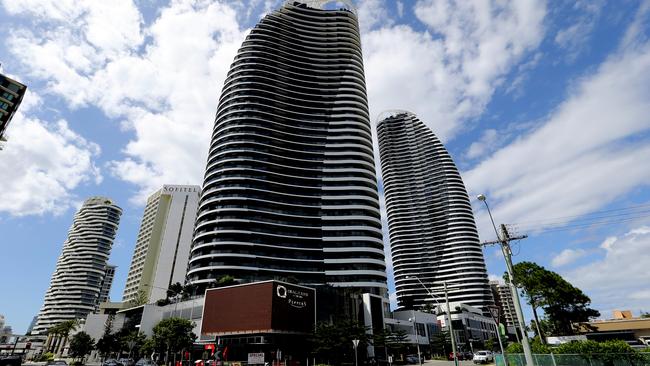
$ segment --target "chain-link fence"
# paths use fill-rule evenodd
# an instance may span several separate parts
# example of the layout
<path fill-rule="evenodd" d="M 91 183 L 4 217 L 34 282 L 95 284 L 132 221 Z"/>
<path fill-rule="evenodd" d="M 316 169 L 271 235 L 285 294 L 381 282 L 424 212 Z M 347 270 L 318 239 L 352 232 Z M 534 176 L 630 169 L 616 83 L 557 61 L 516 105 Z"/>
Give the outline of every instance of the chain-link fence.
<path fill-rule="evenodd" d="M 650 353 L 623 353 L 619 354 L 533 354 L 534 365 L 537 366 L 650 366 Z M 526 366 L 524 354 L 507 354 L 506 357 L 508 362 L 508 366 Z M 505 366 L 503 355 L 495 355 L 495 361 L 497 366 Z"/>

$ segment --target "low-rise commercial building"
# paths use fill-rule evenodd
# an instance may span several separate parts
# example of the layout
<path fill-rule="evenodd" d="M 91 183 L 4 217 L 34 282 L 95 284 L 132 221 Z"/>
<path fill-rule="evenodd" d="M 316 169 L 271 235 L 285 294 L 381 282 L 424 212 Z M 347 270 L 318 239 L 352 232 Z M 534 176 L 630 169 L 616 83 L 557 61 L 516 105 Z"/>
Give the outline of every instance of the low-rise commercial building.
<path fill-rule="evenodd" d="M 486 341 L 493 338 L 497 339 L 497 328 L 493 319 L 484 315 L 482 310 L 465 304 L 461 304 L 454 307 L 451 312 L 452 326 L 458 349 L 464 351 L 473 351 L 475 345 L 481 345 Z M 438 320 L 442 326 L 445 332 L 448 325 L 448 318 L 443 308 L 440 305 L 436 310 Z"/>
<path fill-rule="evenodd" d="M 612 319 L 601 320 L 601 319 L 579 324 L 579 331 L 589 339 L 598 341 L 602 341 L 616 339 L 625 341 L 632 345 L 641 347 L 650 346 L 650 318 L 634 317 L 630 311 L 624 311 L 614 310 Z"/>
<path fill-rule="evenodd" d="M 393 333 L 401 331 L 407 334 L 406 342 L 408 346 L 408 354 L 415 354 L 417 351 L 417 345 L 419 345 L 421 353 L 427 357 L 439 351 L 430 349 L 435 335 L 441 331 L 441 325 L 436 315 L 426 312 L 410 310 L 399 310 L 388 314 L 384 320 L 388 329 Z"/>

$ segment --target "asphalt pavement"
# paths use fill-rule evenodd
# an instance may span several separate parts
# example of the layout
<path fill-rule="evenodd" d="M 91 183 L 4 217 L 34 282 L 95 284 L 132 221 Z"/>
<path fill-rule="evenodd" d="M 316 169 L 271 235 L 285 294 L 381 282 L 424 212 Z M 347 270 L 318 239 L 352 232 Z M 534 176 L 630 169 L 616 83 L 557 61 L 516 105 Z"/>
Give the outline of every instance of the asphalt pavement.
<path fill-rule="evenodd" d="M 424 362 L 424 366 L 454 366 L 454 361 L 432 360 L 428 360 Z M 464 361 L 457 361 L 459 362 L 459 366 L 476 366 L 473 362 L 472 360 L 466 360 Z M 495 364 L 494 363 L 490 363 L 485 366 L 494 366 Z"/>

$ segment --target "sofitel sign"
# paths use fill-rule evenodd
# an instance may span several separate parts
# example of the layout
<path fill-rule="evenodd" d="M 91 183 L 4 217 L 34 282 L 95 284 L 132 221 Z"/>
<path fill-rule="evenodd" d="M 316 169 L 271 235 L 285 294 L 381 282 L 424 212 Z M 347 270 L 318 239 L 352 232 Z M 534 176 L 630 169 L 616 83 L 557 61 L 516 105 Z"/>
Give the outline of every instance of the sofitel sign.
<path fill-rule="evenodd" d="M 163 188 L 163 192 L 167 193 L 176 192 L 199 192 L 198 188 L 194 186 L 176 186 L 164 185 Z"/>

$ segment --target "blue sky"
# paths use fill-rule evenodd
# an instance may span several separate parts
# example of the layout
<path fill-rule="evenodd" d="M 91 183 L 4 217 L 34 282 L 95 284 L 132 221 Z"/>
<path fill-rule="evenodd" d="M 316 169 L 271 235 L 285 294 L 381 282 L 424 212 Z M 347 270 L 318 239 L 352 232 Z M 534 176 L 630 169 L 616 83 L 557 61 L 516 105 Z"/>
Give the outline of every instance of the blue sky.
<path fill-rule="evenodd" d="M 558 272 L 583 289 L 606 318 L 613 309 L 650 310 L 650 223 L 648 219 L 650 208 L 650 38 L 650 1 L 398 1 L 358 0 L 369 102 L 373 119 L 385 109 L 407 109 L 419 115 L 443 141 L 460 167 L 471 197 L 485 192 L 497 221 L 512 224 L 529 238 L 514 246 L 515 261 L 532 260 Z M 0 32 L 10 36 L 0 46 L 3 71 L 29 85 L 29 92 L 8 131 L 8 141 L 0 155 L 0 311 L 16 331 L 23 332 L 38 311 L 76 208 L 89 195 L 108 195 L 125 210 L 110 260 L 118 266 L 111 299 L 120 300 L 146 196 L 164 184 L 200 184 L 219 93 L 229 66 L 246 33 L 265 12 L 278 7 L 281 1 L 119 0 L 102 2 L 66 0 L 0 0 Z M 505 268 L 496 246 L 484 250 L 489 274 L 500 276 Z M 482 240 L 495 238 L 484 209 L 473 201 Z"/>

